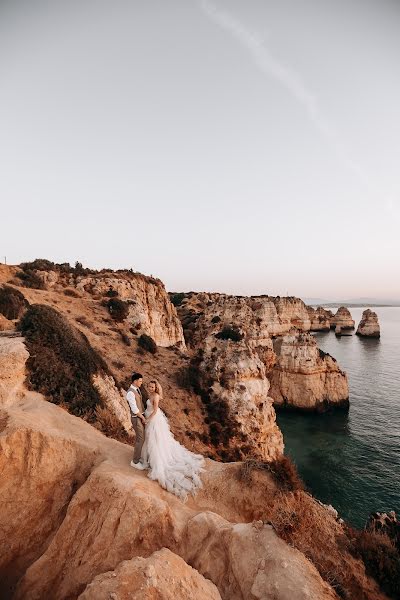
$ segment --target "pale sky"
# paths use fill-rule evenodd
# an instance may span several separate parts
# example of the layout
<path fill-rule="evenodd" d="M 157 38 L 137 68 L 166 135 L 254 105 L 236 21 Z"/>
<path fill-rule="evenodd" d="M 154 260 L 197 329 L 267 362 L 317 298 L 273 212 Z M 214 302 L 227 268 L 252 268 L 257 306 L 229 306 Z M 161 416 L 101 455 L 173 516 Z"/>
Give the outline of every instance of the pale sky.
<path fill-rule="evenodd" d="M 400 298 L 400 2 L 391 0 L 145 0 L 0 0 L 0 255 L 13 264 L 41 257 L 93 267 L 129 268 L 160 277 L 170 291 L 204 290 L 243 294 L 262 293 L 330 298 L 364 296 Z"/>

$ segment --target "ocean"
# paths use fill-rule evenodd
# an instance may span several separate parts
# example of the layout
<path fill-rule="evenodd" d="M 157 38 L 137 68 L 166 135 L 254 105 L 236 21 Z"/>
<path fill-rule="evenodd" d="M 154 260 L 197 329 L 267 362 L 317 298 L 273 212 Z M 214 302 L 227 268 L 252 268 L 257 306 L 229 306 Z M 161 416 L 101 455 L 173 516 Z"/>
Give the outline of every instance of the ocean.
<path fill-rule="evenodd" d="M 285 451 L 294 461 L 309 491 L 324 503 L 332 504 L 343 518 L 356 527 L 363 527 L 371 512 L 394 510 L 400 514 L 400 307 L 369 307 L 377 312 L 381 330 L 380 340 L 359 337 L 355 335 L 337 338 L 333 331 L 315 334 L 319 347 L 336 358 L 341 368 L 347 372 L 350 391 L 350 408 L 348 412 L 332 412 L 320 415 L 278 412 L 277 421 L 284 435 Z M 364 308 L 349 308 L 357 327 Z"/>

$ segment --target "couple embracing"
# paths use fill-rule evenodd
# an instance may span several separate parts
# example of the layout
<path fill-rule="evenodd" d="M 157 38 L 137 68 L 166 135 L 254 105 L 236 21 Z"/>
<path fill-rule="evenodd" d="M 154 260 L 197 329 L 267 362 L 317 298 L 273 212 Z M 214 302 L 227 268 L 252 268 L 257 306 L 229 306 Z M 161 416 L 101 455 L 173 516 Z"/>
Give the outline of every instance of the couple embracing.
<path fill-rule="evenodd" d="M 172 433 L 166 416 L 159 406 L 163 396 L 161 385 L 154 379 L 149 382 L 146 387 L 149 397 L 146 403 L 143 398 L 141 388 L 143 381 L 143 376 L 135 371 L 132 376 L 132 383 L 126 395 L 130 410 L 132 423 L 136 436 L 134 454 L 131 466 L 140 470 L 148 469 L 148 477 L 159 482 L 162 487 L 185 500 L 188 494 L 193 493 L 202 486 L 200 476 L 204 466 L 204 458 L 200 455 L 192 453 L 176 441 Z"/>

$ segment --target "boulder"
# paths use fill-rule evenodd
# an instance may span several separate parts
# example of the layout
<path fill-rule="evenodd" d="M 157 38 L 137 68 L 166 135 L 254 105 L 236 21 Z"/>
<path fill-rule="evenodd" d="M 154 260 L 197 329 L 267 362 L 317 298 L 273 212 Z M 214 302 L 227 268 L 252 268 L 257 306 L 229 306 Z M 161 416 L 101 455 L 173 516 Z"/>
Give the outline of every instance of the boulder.
<path fill-rule="evenodd" d="M 148 558 L 139 557 L 120 563 L 115 570 L 98 575 L 86 588 L 84 592 L 79 596 L 79 600 L 141 600 L 202 600 L 221 600 L 220 593 L 215 585 L 186 563 L 183 559 L 164 547 L 163 549 L 155 552 Z"/>

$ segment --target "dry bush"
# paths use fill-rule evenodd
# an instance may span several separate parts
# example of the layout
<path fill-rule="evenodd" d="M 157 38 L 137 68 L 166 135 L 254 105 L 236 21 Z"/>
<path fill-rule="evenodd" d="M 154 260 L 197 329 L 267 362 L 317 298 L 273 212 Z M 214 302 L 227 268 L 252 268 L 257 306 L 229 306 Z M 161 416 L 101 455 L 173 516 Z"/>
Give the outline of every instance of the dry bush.
<path fill-rule="evenodd" d="M 286 491 L 294 491 L 304 489 L 304 484 L 299 475 L 298 474 L 296 467 L 289 457 L 284 455 L 273 461 L 269 462 L 264 462 L 254 459 L 247 459 L 242 463 L 238 474 L 241 481 L 250 483 L 252 479 L 252 475 L 253 471 L 266 471 L 272 475 L 275 482 L 280 489 Z"/>
<path fill-rule="evenodd" d="M 349 528 L 348 531 L 352 541 L 351 551 L 354 556 L 363 560 L 368 574 L 374 578 L 379 584 L 382 590 L 394 599 L 400 598 L 400 555 L 393 542 L 385 533 L 374 531 L 358 531 Z"/>
<path fill-rule="evenodd" d="M 133 437 L 129 435 L 115 415 L 108 408 L 97 406 L 95 410 L 96 425 L 106 436 L 127 444 L 133 445 Z"/>
<path fill-rule="evenodd" d="M 78 316 L 75 320 L 82 325 L 90 329 L 92 328 L 92 324 L 85 315 Z"/>
<path fill-rule="evenodd" d="M 115 321 L 120 322 L 124 321 L 127 317 L 129 312 L 129 304 L 126 302 L 117 298 L 110 298 L 106 304 L 108 308 L 110 314 Z"/>
<path fill-rule="evenodd" d="M 152 354 L 156 354 L 157 350 L 157 346 L 155 342 L 152 337 L 146 334 L 142 334 L 138 339 L 138 346 L 144 350 L 151 353 Z"/>
<path fill-rule="evenodd" d="M 131 346 L 131 341 L 128 335 L 124 332 L 120 331 L 120 333 L 121 339 L 126 346 Z"/>
<path fill-rule="evenodd" d="M 23 286 L 27 288 L 38 289 L 42 290 L 46 288 L 43 281 L 37 273 L 33 270 L 27 268 L 26 270 L 22 270 L 15 275 L 21 280 Z"/>
<path fill-rule="evenodd" d="M 281 538 L 304 554 L 315 566 L 323 579 L 333 587 L 340 598 L 351 600 L 381 600 L 382 596 L 374 591 L 373 587 L 367 580 L 363 563 L 351 553 L 351 543 L 343 527 L 337 523 L 327 509 L 319 504 L 306 492 L 300 490 L 293 492 L 281 492 L 269 500 L 269 504 L 266 510 L 267 517 Z"/>
<path fill-rule="evenodd" d="M 17 319 L 21 316 L 28 304 L 27 300 L 26 300 L 21 292 L 9 286 L 4 286 L 0 288 L 0 313 L 4 315 L 4 317 L 10 320 Z"/>
<path fill-rule="evenodd" d="M 233 326 L 226 326 L 218 333 L 214 335 L 217 339 L 226 340 L 231 340 L 235 342 L 238 342 L 242 340 L 244 336 L 237 327 Z"/>
<path fill-rule="evenodd" d="M 75 298 L 81 298 L 81 294 L 74 288 L 66 288 L 63 293 L 64 293 L 64 295 Z"/>
<path fill-rule="evenodd" d="M 118 369 L 124 369 L 125 366 L 123 362 L 118 360 L 114 360 L 116 361 L 112 361 L 113 366 L 117 368 Z"/>
<path fill-rule="evenodd" d="M 68 405 L 70 412 L 78 416 L 91 415 L 96 405 L 100 404 L 100 398 L 92 383 L 92 375 L 101 372 L 108 373 L 108 369 L 102 358 L 91 346 L 85 335 L 69 323 L 67 319 L 52 307 L 36 304 L 29 307 L 20 322 L 20 329 L 25 337 L 27 346 L 30 356 L 27 361 L 28 379 L 31 388 L 43 394 L 51 401 L 57 404 L 64 403 Z"/>

